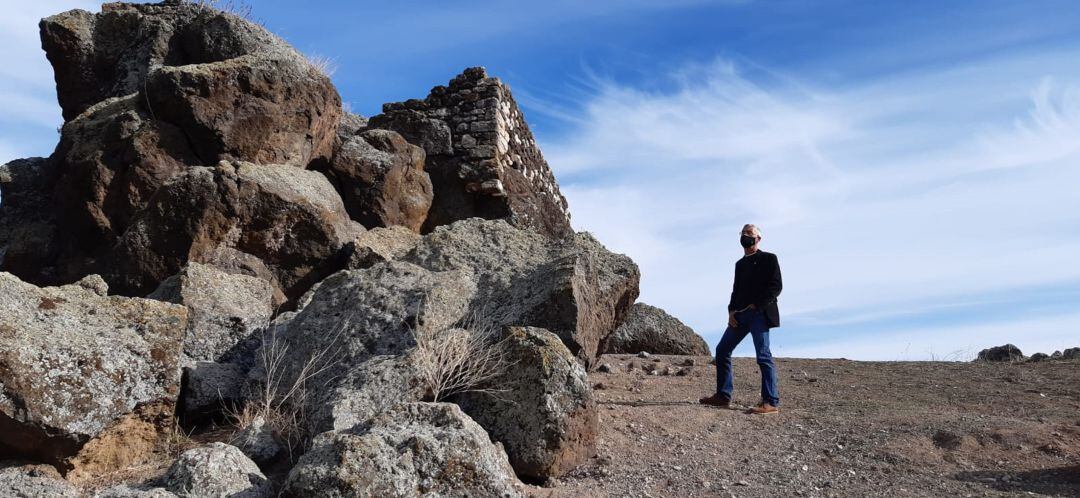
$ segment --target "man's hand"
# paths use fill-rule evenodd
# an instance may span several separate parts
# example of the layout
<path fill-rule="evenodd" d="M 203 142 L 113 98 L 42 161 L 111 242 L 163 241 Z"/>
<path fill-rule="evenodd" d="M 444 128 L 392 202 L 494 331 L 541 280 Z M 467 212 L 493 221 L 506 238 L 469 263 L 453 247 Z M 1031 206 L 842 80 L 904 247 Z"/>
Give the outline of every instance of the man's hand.
<path fill-rule="evenodd" d="M 729 311 L 729 318 L 728 325 L 731 327 L 736 328 L 739 326 L 737 321 L 735 318 L 735 312 L 731 311 Z"/>

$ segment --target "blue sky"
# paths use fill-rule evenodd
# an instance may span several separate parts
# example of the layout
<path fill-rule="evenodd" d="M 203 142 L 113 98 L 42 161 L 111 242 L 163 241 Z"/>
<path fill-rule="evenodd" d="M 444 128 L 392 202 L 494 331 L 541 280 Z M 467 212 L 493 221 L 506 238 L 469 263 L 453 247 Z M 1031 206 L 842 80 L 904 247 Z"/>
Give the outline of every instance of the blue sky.
<path fill-rule="evenodd" d="M 1028 353 L 1080 346 L 1080 42 L 1080 7 L 1071 1 L 862 1 L 553 0 L 542 2 L 320 2 L 252 1 L 253 16 L 305 52 L 333 59 L 338 90 L 356 113 L 375 114 L 382 103 L 420 97 L 468 66 L 481 65 L 510 84 L 569 200 L 576 228 L 593 232 L 612 249 L 631 255 L 643 267 L 642 299 L 678 315 L 714 345 L 723 329 L 739 228 L 748 221 L 764 229 L 763 248 L 779 254 L 786 286 L 780 301 L 785 323 L 772 334 L 774 355 L 868 359 L 968 359 L 981 348 L 1012 341 Z M 36 19 L 68 8 L 98 9 L 91 1 L 10 1 L 0 26 L 0 104 L 0 160 L 51 153 L 60 120 L 50 70 L 37 41 Z"/>

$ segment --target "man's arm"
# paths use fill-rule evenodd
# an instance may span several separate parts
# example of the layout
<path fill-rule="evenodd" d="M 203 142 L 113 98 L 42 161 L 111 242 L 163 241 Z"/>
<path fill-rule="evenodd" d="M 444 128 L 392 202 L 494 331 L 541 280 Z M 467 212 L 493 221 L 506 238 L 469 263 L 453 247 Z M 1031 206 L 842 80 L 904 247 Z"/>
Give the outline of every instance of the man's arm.
<path fill-rule="evenodd" d="M 736 265 L 734 274 L 732 291 L 728 307 L 728 311 L 732 312 L 736 311 L 735 306 L 736 296 L 738 288 L 739 278 L 739 268 L 737 263 Z"/>
<path fill-rule="evenodd" d="M 772 266 L 771 271 L 767 272 L 766 281 L 761 301 L 754 304 L 757 308 L 761 309 L 769 303 L 775 301 L 782 291 L 782 280 L 780 268 L 776 256 L 773 254 L 770 260 Z"/>

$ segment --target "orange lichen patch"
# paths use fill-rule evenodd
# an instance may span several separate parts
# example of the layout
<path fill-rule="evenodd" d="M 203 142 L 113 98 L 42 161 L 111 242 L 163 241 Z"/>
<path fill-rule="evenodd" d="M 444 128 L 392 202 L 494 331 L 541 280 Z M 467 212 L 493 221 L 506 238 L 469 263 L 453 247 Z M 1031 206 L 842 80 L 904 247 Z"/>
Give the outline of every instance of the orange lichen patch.
<path fill-rule="evenodd" d="M 54 310 L 58 305 L 67 301 L 61 298 L 42 297 L 38 306 L 39 309 L 46 310 Z"/>
<path fill-rule="evenodd" d="M 74 483 L 86 482 L 103 474 L 111 473 L 130 467 L 151 464 L 160 459 L 159 454 L 165 442 L 170 435 L 168 431 L 175 424 L 171 407 L 164 402 L 150 406 L 140 407 L 133 413 L 125 416 L 99 436 L 87 442 L 76 455 L 67 461 L 65 476 Z"/>

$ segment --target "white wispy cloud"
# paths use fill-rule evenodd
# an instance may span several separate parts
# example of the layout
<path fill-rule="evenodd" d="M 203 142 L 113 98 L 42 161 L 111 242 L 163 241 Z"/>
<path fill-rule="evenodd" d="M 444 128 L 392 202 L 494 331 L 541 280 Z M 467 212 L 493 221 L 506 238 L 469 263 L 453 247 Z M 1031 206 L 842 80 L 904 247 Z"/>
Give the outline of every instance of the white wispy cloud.
<path fill-rule="evenodd" d="M 796 326 L 850 322 L 860 316 L 869 332 L 882 320 L 894 320 L 971 301 L 982 294 L 1080 282 L 1080 197 L 1074 192 L 1080 177 L 1080 70 L 1070 68 L 1080 49 L 1030 55 L 1014 54 L 937 70 L 913 71 L 826 91 L 796 77 L 748 76 L 727 60 L 677 71 L 669 91 L 651 92 L 600 78 L 571 131 L 541 144 L 564 186 L 577 228 L 596 232 L 611 248 L 631 254 L 644 270 L 642 299 L 667 308 L 701 331 L 722 331 L 733 262 L 740 254 L 736 236 L 743 222 L 756 222 L 765 229 L 764 247 L 780 254 L 786 282 L 781 304 L 790 325 L 776 336 L 806 343 Z M 958 344 L 980 334 L 977 316 L 967 325 L 948 332 Z"/>

